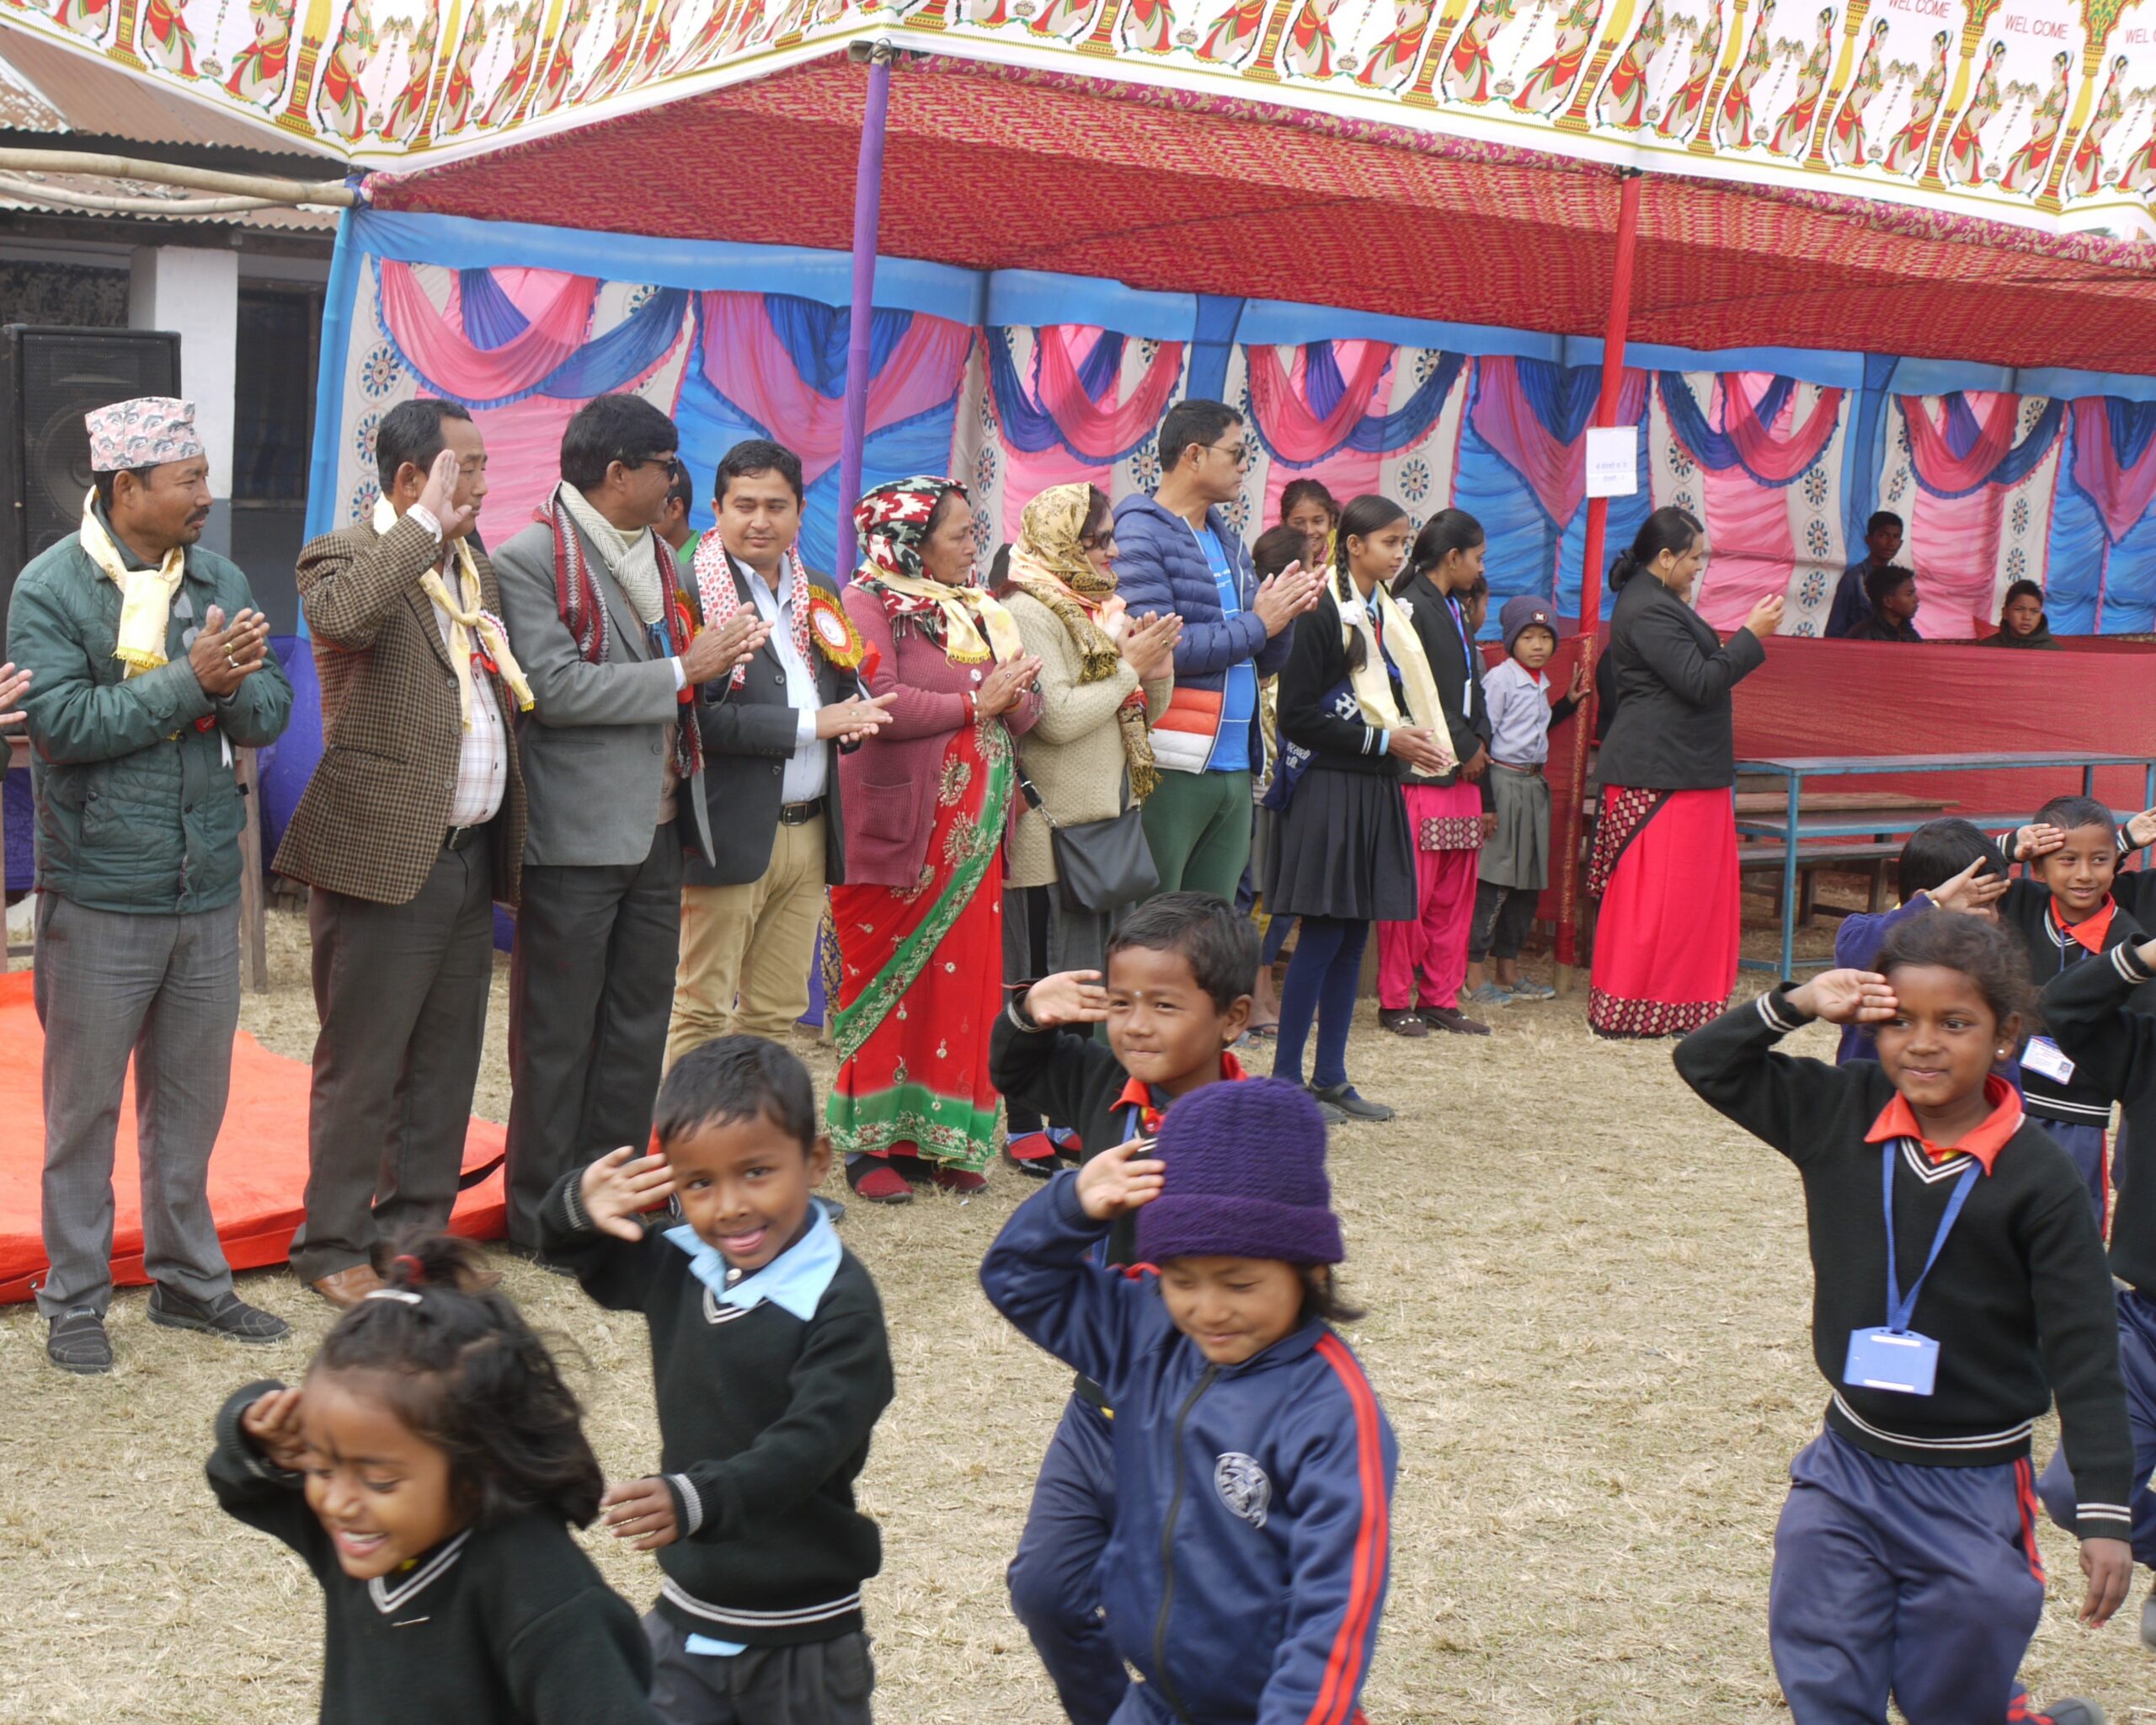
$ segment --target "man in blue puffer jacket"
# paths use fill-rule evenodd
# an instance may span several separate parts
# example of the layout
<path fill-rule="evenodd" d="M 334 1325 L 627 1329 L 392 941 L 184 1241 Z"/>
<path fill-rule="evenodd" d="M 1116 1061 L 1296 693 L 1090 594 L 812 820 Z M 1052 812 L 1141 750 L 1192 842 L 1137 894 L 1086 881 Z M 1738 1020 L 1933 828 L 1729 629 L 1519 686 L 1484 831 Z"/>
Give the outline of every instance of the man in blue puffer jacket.
<path fill-rule="evenodd" d="M 1252 457 L 1251 433 L 1235 411 L 1218 401 L 1186 400 L 1169 409 L 1157 437 L 1162 477 L 1155 496 L 1128 496 L 1115 509 L 1118 587 L 1132 616 L 1174 611 L 1184 622 L 1174 657 L 1175 694 L 1152 732 L 1161 784 L 1144 804 L 1144 825 L 1163 891 L 1201 890 L 1233 900 L 1250 856 L 1253 768 L 1262 760 L 1257 723 L 1259 678 L 1275 674 L 1287 660 L 1291 626 L 1320 596 L 1323 574 L 1297 569 L 1258 584 L 1248 551 L 1220 512 L 1236 495 Z"/>

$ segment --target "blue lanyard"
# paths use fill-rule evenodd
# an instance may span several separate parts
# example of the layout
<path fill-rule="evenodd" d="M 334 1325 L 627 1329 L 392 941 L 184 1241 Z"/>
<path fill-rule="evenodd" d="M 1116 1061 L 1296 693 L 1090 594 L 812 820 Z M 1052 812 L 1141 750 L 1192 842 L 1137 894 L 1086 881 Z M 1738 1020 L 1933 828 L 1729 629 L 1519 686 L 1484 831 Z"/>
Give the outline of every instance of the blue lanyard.
<path fill-rule="evenodd" d="M 1464 718 L 1472 718 L 1475 684 L 1473 652 L 1464 625 L 1464 614 L 1456 599 L 1449 593 L 1444 599 L 1446 608 L 1454 623 L 1462 647 L 1465 676 L 1463 682 L 1461 711 Z"/>
<path fill-rule="evenodd" d="M 1906 1333 L 1924 1282 L 1935 1262 L 1979 1174 L 1981 1167 L 1972 1158 L 1950 1197 L 1923 1270 L 1905 1296 L 1899 1295 L 1892 1202 L 1894 1165 L 1902 1140 L 1890 1140 L 1882 1146 L 1882 1188 L 1886 1238 L 1887 1329 L 1897 1334 Z"/>

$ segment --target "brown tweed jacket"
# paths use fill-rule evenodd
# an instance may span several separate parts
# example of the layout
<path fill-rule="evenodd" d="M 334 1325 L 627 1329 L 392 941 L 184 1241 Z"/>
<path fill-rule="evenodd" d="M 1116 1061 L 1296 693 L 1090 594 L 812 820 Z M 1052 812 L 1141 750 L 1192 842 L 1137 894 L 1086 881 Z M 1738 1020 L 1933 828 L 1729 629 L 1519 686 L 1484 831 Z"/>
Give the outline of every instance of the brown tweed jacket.
<path fill-rule="evenodd" d="M 305 547 L 296 572 L 312 635 L 323 708 L 324 752 L 283 836 L 273 866 L 278 873 L 352 897 L 395 905 L 415 897 L 441 850 L 448 824 L 462 737 L 456 683 L 433 606 L 418 584 L 440 550 L 431 533 L 408 518 L 379 536 L 364 521 L 326 535 Z M 498 676 L 491 678 L 509 745 L 508 784 L 490 835 L 497 900 L 515 904 L 525 840 L 526 806 L 515 738 L 514 698 Z M 483 608 L 500 616 L 499 587 L 488 558 L 475 552 Z"/>

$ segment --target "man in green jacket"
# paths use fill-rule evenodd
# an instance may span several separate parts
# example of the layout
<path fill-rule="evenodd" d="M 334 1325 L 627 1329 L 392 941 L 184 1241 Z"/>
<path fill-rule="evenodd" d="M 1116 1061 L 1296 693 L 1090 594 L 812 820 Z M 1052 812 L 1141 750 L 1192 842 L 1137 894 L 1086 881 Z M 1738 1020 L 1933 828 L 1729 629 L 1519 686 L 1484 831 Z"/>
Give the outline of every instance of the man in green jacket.
<path fill-rule="evenodd" d="M 109 1371 L 113 1359 L 103 1319 L 111 1297 L 112 1175 L 119 1109 L 131 1055 L 136 1065 L 145 1257 L 152 1322 L 249 1343 L 277 1340 L 290 1327 L 237 1299 L 206 1199 L 207 1163 L 225 1112 L 238 1006 L 237 905 L 243 814 L 232 750 L 271 743 L 286 725 L 292 697 L 242 571 L 195 545 L 211 505 L 204 452 L 188 403 L 145 397 L 87 414 L 95 483 L 79 533 L 51 547 L 23 569 L 8 607 L 8 656 L 33 677 L 24 703 L 32 747 L 39 898 L 34 997 L 45 1033 L 42 1228 L 50 1270 L 37 1295 L 53 1363 L 76 1374 Z"/>

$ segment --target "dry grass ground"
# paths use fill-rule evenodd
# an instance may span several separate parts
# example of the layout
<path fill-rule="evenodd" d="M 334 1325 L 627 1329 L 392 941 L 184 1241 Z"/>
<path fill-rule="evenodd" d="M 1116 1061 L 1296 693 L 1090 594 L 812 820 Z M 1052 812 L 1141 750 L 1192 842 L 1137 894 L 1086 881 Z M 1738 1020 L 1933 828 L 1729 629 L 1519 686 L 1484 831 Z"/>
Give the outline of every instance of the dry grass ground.
<path fill-rule="evenodd" d="M 1399 1121 L 1341 1134 L 1331 1165 L 1351 1247 L 1347 1288 L 1370 1310 L 1353 1336 L 1401 1438 L 1392 1589 L 1367 1707 L 1373 1721 L 1745 1722 L 1786 1717 L 1766 1656 L 1764 1610 L 1773 1530 L 1790 1455 L 1816 1430 L 1826 1393 L 1811 1363 L 1800 1193 L 1792 1171 L 1700 1107 L 1674 1080 L 1666 1046 L 1604 1044 L 1587 1034 L 1577 1001 L 1508 1009 L 1488 1040 L 1399 1041 L 1359 1025 L 1351 1063 L 1364 1090 L 1400 1107 Z M 320 1652 L 318 1589 L 282 1550 L 218 1515 L 200 1476 L 210 1412 L 251 1374 L 299 1374 L 328 1313 L 281 1272 L 247 1277 L 243 1291 L 296 1322 L 292 1343 L 249 1354 L 147 1327 L 140 1292 L 115 1304 L 119 1370 L 104 1381 L 64 1380 L 42 1359 L 43 1327 L 24 1307 L 0 1317 L 0 1589 L 17 1604 L 0 1618 L 0 1720 L 6 1725 L 277 1725 L 311 1718 Z M 881 1425 L 863 1495 L 886 1530 L 887 1567 L 870 1591 L 884 1719 L 986 1725 L 1054 1721 L 1053 1698 L 1006 1605 L 1001 1577 L 1068 1380 L 988 1310 L 974 1278 L 984 1247 L 1031 1183 L 1000 1170 L 981 1198 L 926 1199 L 895 1213 L 855 1204 L 843 1231 L 878 1278 L 892 1317 L 899 1397 Z M 641 1327 L 586 1305 L 573 1286 L 504 1258 L 507 1284 L 538 1322 L 574 1346 L 597 1448 L 612 1473 L 645 1471 L 657 1453 Z M 2127 1618 L 2092 1636 L 2071 1621 L 2082 1590 L 2071 1541 L 2045 1530 L 2054 1596 L 2025 1674 L 2039 1695 L 2092 1694 L 2119 1720 L 2156 1722 L 2156 1669 Z M 305 1059 L 314 1033 L 300 921 L 283 915 L 273 930 L 274 992 L 247 999 L 247 1026 L 275 1049 Z M 609 1578 L 641 1605 L 654 1591 L 650 1562 L 591 1542 Z M 499 986 L 480 1112 L 502 1116 L 504 1004 Z M 1799 1045 L 1828 1054 L 1828 1033 L 1815 1028 Z M 803 1044 L 825 1082 L 828 1057 Z"/>

